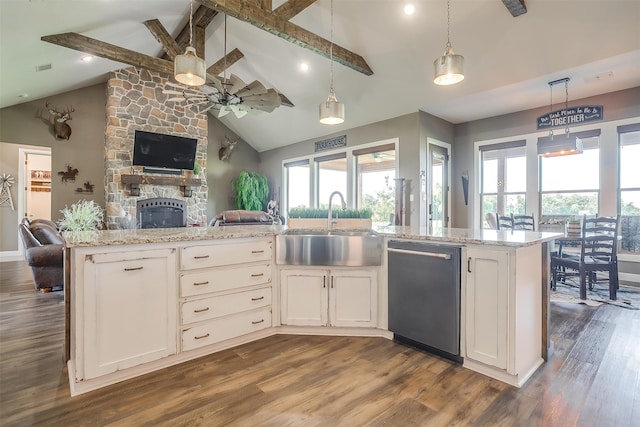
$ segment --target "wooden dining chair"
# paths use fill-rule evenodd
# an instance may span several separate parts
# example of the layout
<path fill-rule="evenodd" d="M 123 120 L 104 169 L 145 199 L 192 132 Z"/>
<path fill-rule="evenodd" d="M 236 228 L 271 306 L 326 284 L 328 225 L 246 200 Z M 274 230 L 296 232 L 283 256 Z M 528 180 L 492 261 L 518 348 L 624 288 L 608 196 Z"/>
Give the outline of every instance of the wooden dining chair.
<path fill-rule="evenodd" d="M 535 219 L 533 213 L 530 215 L 512 215 L 513 221 L 513 230 L 522 230 L 535 231 Z"/>
<path fill-rule="evenodd" d="M 514 228 L 514 222 L 513 217 L 510 213 L 510 215 L 501 215 L 498 213 L 496 213 L 496 217 L 497 227 L 498 230 L 513 230 Z"/>
<path fill-rule="evenodd" d="M 582 222 L 582 232 L 580 244 L 580 253 L 577 255 L 565 253 L 556 254 L 551 256 L 552 289 L 556 289 L 556 283 L 559 277 L 566 278 L 568 269 L 576 271 L 580 280 L 580 299 L 586 300 L 587 280 L 591 290 L 597 281 L 596 272 L 607 272 L 609 284 L 609 297 L 612 301 L 617 299 L 617 290 L 619 286 L 617 258 L 617 239 L 619 218 L 615 217 L 605 217 L 589 218 L 585 217 Z"/>

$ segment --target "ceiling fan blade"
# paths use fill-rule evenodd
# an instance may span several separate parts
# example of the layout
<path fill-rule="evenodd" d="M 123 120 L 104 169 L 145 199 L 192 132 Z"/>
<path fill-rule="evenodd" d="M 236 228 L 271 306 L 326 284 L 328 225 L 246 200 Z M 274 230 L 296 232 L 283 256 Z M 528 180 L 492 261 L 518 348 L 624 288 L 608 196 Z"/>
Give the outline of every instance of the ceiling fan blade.
<path fill-rule="evenodd" d="M 186 100 L 187 99 L 183 96 L 178 96 L 180 97 L 176 97 L 167 99 L 168 102 L 181 102 Z"/>
<path fill-rule="evenodd" d="M 254 101 L 260 101 L 267 102 L 276 106 L 276 107 L 281 105 L 281 98 L 278 94 L 274 89 L 269 89 L 267 92 L 263 93 L 246 96 L 242 97 L 243 102 Z"/>
<path fill-rule="evenodd" d="M 212 87 L 217 91 L 220 93 L 224 92 L 222 81 L 215 76 L 210 75 L 212 74 L 207 74 L 207 81 L 205 85 L 208 86 Z"/>
<path fill-rule="evenodd" d="M 257 94 L 266 93 L 267 91 L 266 87 L 263 84 L 256 80 L 251 83 L 236 93 L 236 95 L 242 98 L 253 95 Z"/>
<path fill-rule="evenodd" d="M 204 109 L 199 112 L 201 113 L 205 113 L 210 111 L 210 110 L 215 108 L 218 104 L 214 103 L 209 103 L 211 104 Z"/>
<path fill-rule="evenodd" d="M 225 106 L 221 106 L 221 107 L 218 113 L 217 117 L 220 118 L 225 116 L 231 112 L 231 110 Z"/>
<path fill-rule="evenodd" d="M 227 92 L 231 94 L 237 94 L 235 93 L 246 86 L 246 84 L 244 81 L 234 74 L 231 74 L 229 78 L 229 82 L 230 86 Z"/>
<path fill-rule="evenodd" d="M 237 118 L 241 118 L 245 116 L 247 113 L 247 111 L 239 106 L 237 105 L 231 105 L 230 107 L 232 111 L 233 111 Z"/>

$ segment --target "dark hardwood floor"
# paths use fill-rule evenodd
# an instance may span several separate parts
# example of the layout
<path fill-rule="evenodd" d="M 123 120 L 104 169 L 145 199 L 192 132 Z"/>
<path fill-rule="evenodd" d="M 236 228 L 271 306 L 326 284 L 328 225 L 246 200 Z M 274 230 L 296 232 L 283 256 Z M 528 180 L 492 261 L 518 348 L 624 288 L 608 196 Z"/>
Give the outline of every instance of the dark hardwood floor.
<path fill-rule="evenodd" d="M 24 262 L 0 263 L 0 426 L 157 426 L 383 426 L 640 426 L 640 312 L 604 305 L 599 307 L 554 303 L 551 308 L 552 355 L 524 388 L 517 389 L 433 356 L 378 338 L 326 337 L 279 335 L 205 357 L 79 396 L 70 398 L 66 369 L 63 364 L 63 305 L 61 292 L 42 294 L 34 290 L 29 272 Z"/>

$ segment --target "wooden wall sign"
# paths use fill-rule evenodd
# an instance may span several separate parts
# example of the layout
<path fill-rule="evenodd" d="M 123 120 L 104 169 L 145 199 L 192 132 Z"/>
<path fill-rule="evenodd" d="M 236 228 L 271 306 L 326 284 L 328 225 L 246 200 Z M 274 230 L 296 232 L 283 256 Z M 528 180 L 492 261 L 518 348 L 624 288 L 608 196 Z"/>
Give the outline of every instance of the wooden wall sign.
<path fill-rule="evenodd" d="M 578 106 L 560 110 L 553 111 L 537 118 L 537 129 L 548 129 L 558 127 L 566 127 L 572 125 L 580 124 L 594 121 L 603 120 L 603 105 L 586 105 L 584 106 Z"/>
<path fill-rule="evenodd" d="M 346 146 L 346 135 L 342 135 L 337 137 L 325 140 L 315 142 L 315 152 L 318 152 L 328 150 L 339 147 Z"/>

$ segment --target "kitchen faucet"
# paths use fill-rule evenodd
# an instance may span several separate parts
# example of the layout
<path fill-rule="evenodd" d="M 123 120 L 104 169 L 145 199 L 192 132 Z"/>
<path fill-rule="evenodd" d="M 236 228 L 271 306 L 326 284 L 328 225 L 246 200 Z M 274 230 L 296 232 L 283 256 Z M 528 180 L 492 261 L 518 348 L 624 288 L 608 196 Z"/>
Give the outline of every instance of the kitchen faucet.
<path fill-rule="evenodd" d="M 334 191 L 330 196 L 329 200 L 328 215 L 328 229 L 331 230 L 333 221 L 332 216 L 332 201 L 333 197 L 337 194 L 340 197 L 341 201 L 341 205 L 343 210 L 346 209 L 346 204 L 343 195 L 338 191 Z"/>

